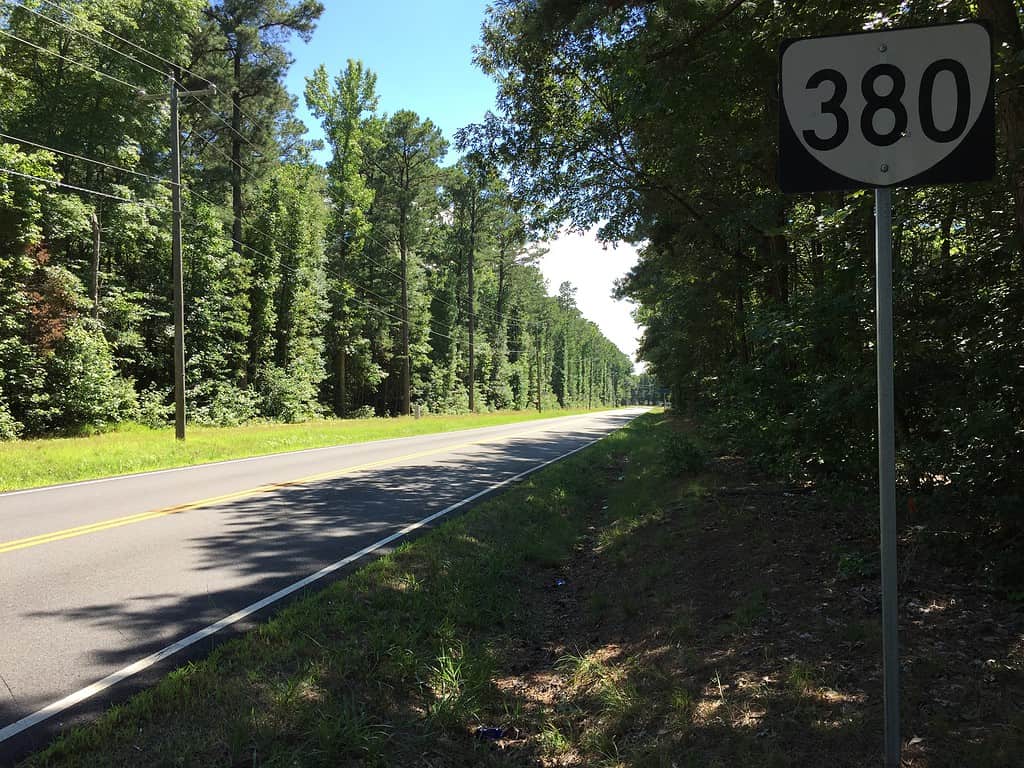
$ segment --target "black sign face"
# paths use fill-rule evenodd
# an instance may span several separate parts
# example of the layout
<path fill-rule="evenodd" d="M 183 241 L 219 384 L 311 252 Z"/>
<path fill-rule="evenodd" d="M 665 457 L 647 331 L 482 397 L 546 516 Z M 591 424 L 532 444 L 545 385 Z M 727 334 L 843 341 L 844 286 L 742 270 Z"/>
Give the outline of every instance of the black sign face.
<path fill-rule="evenodd" d="M 784 41 L 780 59 L 779 183 L 784 193 L 981 181 L 991 178 L 995 169 L 994 82 L 990 33 L 984 23 L 963 23 Z"/>

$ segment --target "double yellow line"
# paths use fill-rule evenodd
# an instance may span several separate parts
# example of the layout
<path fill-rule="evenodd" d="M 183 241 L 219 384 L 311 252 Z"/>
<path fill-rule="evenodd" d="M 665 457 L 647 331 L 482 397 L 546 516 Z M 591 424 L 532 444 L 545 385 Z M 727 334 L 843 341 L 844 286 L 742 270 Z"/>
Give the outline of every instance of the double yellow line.
<path fill-rule="evenodd" d="M 494 440 L 491 436 L 474 440 L 352 466 L 287 481 L 267 484 L 249 489 L 177 505 L 34 536 L 0 543 L 0 554 L 6 553 L 107 530 L 196 509 L 215 505 L 285 488 L 338 477 L 386 465 L 399 463 L 484 443 Z M 547 430 L 550 425 L 523 432 L 500 437 L 507 440 L 530 435 Z"/>

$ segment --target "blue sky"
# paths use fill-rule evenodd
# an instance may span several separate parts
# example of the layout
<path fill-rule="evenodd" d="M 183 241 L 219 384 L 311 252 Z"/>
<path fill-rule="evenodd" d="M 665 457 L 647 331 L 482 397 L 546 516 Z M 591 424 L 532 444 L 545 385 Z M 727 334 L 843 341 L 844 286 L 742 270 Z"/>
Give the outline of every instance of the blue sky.
<path fill-rule="evenodd" d="M 307 113 L 302 95 L 306 79 L 320 63 L 325 64 L 331 77 L 343 70 L 348 59 L 359 59 L 378 75 L 379 110 L 389 113 L 409 108 L 439 125 L 448 141 L 453 141 L 455 131 L 468 124 L 480 121 L 487 110 L 494 108 L 495 84 L 472 64 L 472 48 L 479 40 L 487 0 L 324 0 L 325 9 L 312 39 L 308 44 L 294 38 L 290 49 L 296 60 L 288 76 L 289 91 L 299 96 L 300 116 L 310 128 L 310 136 L 322 137 L 318 122 Z"/>
<path fill-rule="evenodd" d="M 387 113 L 409 108 L 438 125 L 450 142 L 459 128 L 481 120 L 488 109 L 494 109 L 495 84 L 472 64 L 473 47 L 479 40 L 487 0 L 324 0 L 325 11 L 309 44 L 295 38 L 290 46 L 295 61 L 288 78 L 288 89 L 299 98 L 299 117 L 309 126 L 311 139 L 323 137 L 318 123 L 305 109 L 303 94 L 306 78 L 323 62 L 331 77 L 343 70 L 349 58 L 359 59 L 378 75 L 379 110 Z M 548 245 L 549 252 L 539 264 L 548 282 L 549 293 L 556 293 L 562 280 L 570 280 L 578 287 L 577 302 L 583 314 L 599 324 L 606 336 L 632 357 L 635 353 L 639 329 L 631 317 L 629 304 L 611 299 L 615 279 L 625 274 L 638 259 L 635 249 L 625 245 L 612 249 L 604 249 L 590 232 L 582 235 L 564 235 Z M 451 150 L 446 162 L 453 161 Z"/>

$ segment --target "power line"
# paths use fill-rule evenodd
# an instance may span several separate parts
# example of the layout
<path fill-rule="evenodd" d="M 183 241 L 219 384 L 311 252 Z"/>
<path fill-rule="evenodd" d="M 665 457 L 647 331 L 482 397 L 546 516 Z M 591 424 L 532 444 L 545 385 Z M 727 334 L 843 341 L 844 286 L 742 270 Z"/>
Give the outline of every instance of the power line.
<path fill-rule="evenodd" d="M 217 87 L 214 83 L 179 64 L 156 53 L 97 24 L 98 28 L 104 33 L 119 41 L 124 43 L 139 51 L 156 59 L 166 65 L 174 67 L 197 79 L 202 81 L 213 87 Z M 40 0 L 41 2 L 62 12 L 74 16 L 74 12 L 57 4 L 49 0 Z"/>
<path fill-rule="evenodd" d="M 40 13 L 24 5 L 17 0 L 5 0 L 43 19 L 68 30 L 72 33 L 89 40 L 106 49 L 140 65 L 162 76 L 166 76 L 166 72 L 100 40 L 58 20 Z M 158 54 L 99 25 L 101 31 L 147 55 L 152 57 L 173 68 L 205 83 L 212 88 L 220 90 L 214 82 L 177 63 Z M 200 100 L 194 94 L 186 94 L 202 106 L 246 143 L 258 150 L 258 146 L 238 131 L 211 106 Z M 73 12 L 46 0 L 40 0 L 48 5 L 73 16 Z M 239 112 L 255 124 L 260 123 L 238 105 Z M 184 84 L 176 80 L 183 91 L 189 90 Z"/>
<path fill-rule="evenodd" d="M 388 303 L 392 307 L 396 307 L 397 303 L 357 282 L 349 277 L 347 281 L 367 293 L 374 295 Z M 265 237 L 276 246 L 280 244 L 278 240 L 266 231 L 252 225 L 250 219 L 243 215 L 243 221 L 247 222 L 249 229 Z M 217 203 L 190 187 L 183 185 L 182 190 L 193 195 L 212 206 L 219 207 Z M 231 240 L 242 247 L 246 247 L 263 256 L 269 258 L 267 254 L 252 248 L 246 244 L 239 241 L 232 236 Z M 386 270 L 397 276 L 401 279 L 400 275 L 390 270 Z M 430 323 L 440 322 L 431 318 Z"/>
<path fill-rule="evenodd" d="M 378 305 L 355 296 L 349 296 L 348 298 L 394 320 L 399 323 L 403 322 L 402 318 L 385 310 Z M 241 247 L 269 259 L 270 255 L 252 246 L 237 240 L 233 237 L 229 238 Z M 457 342 L 459 340 L 451 335 L 426 327 L 427 334 Z M 588 356 L 574 358 L 575 362 L 605 363 L 608 361 L 600 357 Z M 507 347 L 504 352 L 519 354 L 535 351 L 530 349 Z M 296 269 L 279 263 L 279 268 L 292 274 L 298 276 L 300 272 Z M 352 284 L 380 298 L 386 298 L 369 290 L 357 283 Z M 295 251 L 284 251 L 291 256 L 296 256 Z M 428 318 L 428 323 L 436 322 Z"/>
<path fill-rule="evenodd" d="M 144 91 L 144 89 L 137 85 L 124 80 L 54 51 L 47 48 L 23 39 L 5 30 L 0 29 L 0 33 L 23 44 L 42 52 L 63 60 L 80 67 L 88 70 L 102 77 L 128 87 L 137 92 Z"/>
<path fill-rule="evenodd" d="M 215 152 L 227 161 L 231 165 L 238 168 L 241 171 L 248 173 L 250 169 L 243 164 L 236 161 L 212 141 L 208 141 L 196 152 L 198 154 L 208 147 L 213 148 Z M 192 137 L 190 132 L 189 139 Z"/>
<path fill-rule="evenodd" d="M 6 168 L 0 167 L 0 172 L 15 176 L 33 180 L 78 192 L 85 193 L 126 203 L 131 203 L 136 201 L 123 197 L 99 191 L 64 183 L 58 180 L 45 178 L 21 172 Z"/>
<path fill-rule="evenodd" d="M 73 191 L 89 194 L 125 203 L 155 206 L 147 201 L 135 200 L 65 183 L 54 179 L 48 179 L 0 167 L 0 172 L 37 181 Z M 348 298 L 399 323 L 403 322 L 402 318 L 386 310 L 375 304 L 357 296 L 349 296 Z M 459 340 L 452 336 L 429 327 L 430 323 L 438 322 L 428 317 L 428 325 L 425 329 L 429 335 L 457 342 Z M 247 250 L 269 259 L 269 254 L 232 237 L 231 240 Z M 532 350 L 521 348 L 505 347 L 505 354 L 522 354 Z M 296 269 L 279 263 L 277 267 L 298 277 L 300 271 Z M 599 357 L 575 358 L 581 362 L 605 362 L 600 358 Z M 386 298 L 354 282 L 353 285 L 381 298 Z M 295 256 L 294 251 L 286 251 L 288 255 Z"/>
<path fill-rule="evenodd" d="M 171 183 L 169 179 L 151 175 L 105 162 L 96 159 L 51 147 L 25 139 L 0 132 L 0 138 L 16 142 L 54 153 L 81 160 L 114 170 L 137 176 L 158 183 Z"/>
<path fill-rule="evenodd" d="M 41 13 L 38 11 L 25 5 L 17 0 L 4 0 L 4 1 L 16 6 L 42 19 L 67 30 L 73 34 L 91 41 L 112 52 L 130 60 L 162 76 L 166 76 L 166 73 L 157 68 L 105 43 L 94 37 L 63 22 Z"/>
<path fill-rule="evenodd" d="M 367 255 L 363 252 L 360 257 L 402 280 L 406 279 L 400 273 L 390 268 L 372 257 Z M 439 296 L 435 296 L 436 300 L 445 305 L 458 311 L 465 311 L 466 307 L 457 298 L 455 305 L 447 301 Z M 383 244 L 369 233 L 365 233 L 363 236 L 381 248 L 387 250 L 388 246 Z M 491 312 L 488 310 L 480 310 L 486 313 Z M 492 316 L 496 319 L 496 313 Z"/>
<path fill-rule="evenodd" d="M 345 298 L 351 299 L 365 306 L 381 313 L 401 323 L 402 318 L 385 310 L 378 305 L 355 296 L 349 296 Z M 240 241 L 233 237 L 229 237 L 232 241 L 241 247 L 265 258 L 270 259 L 270 255 L 250 245 Z M 393 308 L 395 304 L 382 295 L 373 291 L 354 281 L 348 281 L 354 286 L 387 302 L 389 306 Z M 300 275 L 299 271 L 280 262 L 277 267 L 296 276 Z M 451 336 L 432 329 L 427 329 L 432 334 L 452 340 L 456 340 Z M 290 256 L 297 256 L 294 251 L 283 251 Z M 429 324 L 438 322 L 432 319 L 428 319 Z M 271 241 L 277 246 L 277 241 Z"/>
<path fill-rule="evenodd" d="M 205 109 L 234 134 L 245 143 L 257 150 L 257 154 L 260 154 L 258 145 L 245 136 L 222 116 L 215 108 L 207 104 L 191 93 L 186 93 L 186 95 Z M 254 122 L 250 117 L 250 121 Z"/>
<path fill-rule="evenodd" d="M 18 7 L 42 19 L 67 30 L 73 34 L 88 40 L 149 70 L 163 77 L 167 77 L 167 73 L 151 65 L 84 32 L 77 30 L 69 25 L 26 6 L 17 0 L 1 0 Z M 187 87 L 175 78 L 176 83 L 182 88 L 184 94 L 202 107 L 228 128 L 244 142 L 258 150 L 257 145 L 242 134 L 212 107 L 188 91 Z M 216 88 L 212 82 L 204 78 L 198 76 L 146 49 L 122 38 L 118 38 L 182 71 L 186 72 Z M 101 27 L 106 33 L 117 36 Z M 139 90 L 145 90 L 136 86 L 132 86 Z M 234 164 L 233 158 L 227 158 Z M 77 61 L 80 66 L 87 66 Z M 240 166 L 244 170 L 244 166 Z"/>

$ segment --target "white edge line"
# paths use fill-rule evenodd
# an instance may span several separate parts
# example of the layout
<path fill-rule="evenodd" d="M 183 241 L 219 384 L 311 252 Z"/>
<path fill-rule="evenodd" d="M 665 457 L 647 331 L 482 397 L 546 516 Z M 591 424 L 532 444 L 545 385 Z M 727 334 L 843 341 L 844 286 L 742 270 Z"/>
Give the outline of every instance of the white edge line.
<path fill-rule="evenodd" d="M 288 450 L 248 457 L 221 460 L 168 468 L 142 471 L 92 479 L 0 492 L 0 498 L 143 477 L 162 474 L 173 473 L 239 463 L 250 462 L 287 456 L 367 445 L 372 445 L 449 435 L 465 435 L 472 432 L 488 430 L 496 430 L 546 422 L 575 419 L 627 410 L 629 406 L 621 408 L 562 416 L 547 417 L 513 422 L 500 425 L 477 427 L 366 441 L 361 441 L 302 449 Z"/>
<path fill-rule="evenodd" d="M 100 693 L 192 645 L 247 617 L 408 534 L 500 488 L 518 481 L 546 467 L 581 451 L 607 437 L 603 436 L 486 488 L 464 499 L 403 528 L 396 532 L 294 583 L 127 666 L 94 683 L 40 709 L 0 730 L 1 743 Z"/>

